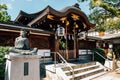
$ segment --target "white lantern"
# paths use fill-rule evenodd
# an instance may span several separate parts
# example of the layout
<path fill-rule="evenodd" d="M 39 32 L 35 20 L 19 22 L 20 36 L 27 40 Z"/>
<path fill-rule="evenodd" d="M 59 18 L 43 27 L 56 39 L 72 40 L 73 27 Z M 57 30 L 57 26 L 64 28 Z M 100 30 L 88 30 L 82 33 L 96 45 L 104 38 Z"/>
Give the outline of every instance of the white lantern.
<path fill-rule="evenodd" d="M 80 39 L 85 39 L 86 37 L 86 33 L 84 32 L 82 32 L 78 34 Z"/>
<path fill-rule="evenodd" d="M 64 36 L 65 34 L 65 29 L 63 27 L 59 27 L 58 26 L 57 31 L 58 36 Z"/>
<path fill-rule="evenodd" d="M 113 45 L 111 44 L 109 44 L 109 48 L 113 48 Z"/>

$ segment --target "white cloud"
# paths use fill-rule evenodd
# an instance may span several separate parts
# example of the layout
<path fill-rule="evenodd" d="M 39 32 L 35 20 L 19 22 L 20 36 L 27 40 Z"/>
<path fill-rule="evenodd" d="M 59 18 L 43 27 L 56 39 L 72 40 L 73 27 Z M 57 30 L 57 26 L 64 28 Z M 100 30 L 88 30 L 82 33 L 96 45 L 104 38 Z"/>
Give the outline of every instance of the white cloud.
<path fill-rule="evenodd" d="M 8 3 L 6 4 L 8 9 L 13 9 L 12 4 Z"/>

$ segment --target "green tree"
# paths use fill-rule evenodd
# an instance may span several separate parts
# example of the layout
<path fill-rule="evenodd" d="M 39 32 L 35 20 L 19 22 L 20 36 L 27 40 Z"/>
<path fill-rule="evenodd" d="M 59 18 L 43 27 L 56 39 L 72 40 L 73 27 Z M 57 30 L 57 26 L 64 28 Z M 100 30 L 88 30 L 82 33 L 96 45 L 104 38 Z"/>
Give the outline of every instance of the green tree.
<path fill-rule="evenodd" d="M 5 72 L 5 61 L 6 63 L 5 58 L 5 54 L 9 52 L 8 51 L 9 47 L 4 47 L 0 46 L 0 80 L 4 80 Z"/>
<path fill-rule="evenodd" d="M 95 29 L 100 30 L 104 30 L 104 31 L 110 28 L 110 29 L 114 30 L 115 28 L 115 30 L 120 29 L 119 24 L 120 24 L 120 20 L 116 21 L 115 18 L 118 17 L 116 18 L 120 19 L 120 1 L 118 0 L 90 0 L 90 8 L 92 11 L 90 15 L 89 14 L 89 19 L 96 24 L 97 24 L 98 27 Z M 89 0 L 77 0 L 80 2 L 84 2 Z"/>
<path fill-rule="evenodd" d="M 0 21 L 2 22 L 6 22 L 10 21 L 11 18 L 9 14 L 8 16 L 7 10 L 7 6 L 4 4 L 0 4 Z"/>
<path fill-rule="evenodd" d="M 91 8 L 100 7 L 111 13 L 113 15 L 118 16 L 120 14 L 119 9 L 115 7 L 115 5 L 119 4 L 113 1 L 115 0 L 91 0 Z"/>

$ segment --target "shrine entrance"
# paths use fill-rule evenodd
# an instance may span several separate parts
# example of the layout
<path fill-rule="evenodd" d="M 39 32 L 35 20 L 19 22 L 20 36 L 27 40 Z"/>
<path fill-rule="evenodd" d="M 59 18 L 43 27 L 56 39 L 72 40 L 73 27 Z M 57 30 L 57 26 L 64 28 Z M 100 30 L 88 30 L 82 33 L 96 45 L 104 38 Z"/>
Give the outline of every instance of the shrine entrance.
<path fill-rule="evenodd" d="M 79 45 L 79 40 L 78 40 L 80 36 L 79 33 L 84 32 L 84 38 L 86 38 L 87 31 L 91 28 L 87 26 L 89 25 L 83 21 L 85 20 L 82 20 L 82 18 L 80 14 L 72 13 L 70 13 L 64 17 L 62 17 L 59 19 L 61 22 L 61 23 L 57 25 L 57 27 L 56 32 L 57 32 L 55 36 L 55 51 L 60 53 L 66 60 L 71 59 L 77 59 L 79 56 L 79 48 L 78 43 Z"/>
<path fill-rule="evenodd" d="M 77 58 L 77 54 L 78 56 L 77 52 L 78 53 L 77 49 L 78 51 L 77 47 L 78 49 L 77 45 L 78 41 L 77 43 L 78 39 L 77 41 L 77 34 L 78 36 L 77 31 L 78 25 L 73 22 L 71 22 L 71 25 L 69 25 L 70 23 L 69 22 L 71 21 L 67 20 L 64 26 L 66 27 L 59 26 L 61 27 L 58 27 L 57 32 L 58 32 L 57 35 L 57 40 L 58 44 L 56 45 L 56 49 L 58 46 L 58 51 L 64 58 L 68 60 L 69 59 L 73 59 Z M 62 22 L 64 22 L 63 20 Z M 60 28 L 62 29 L 59 29 Z"/>
<path fill-rule="evenodd" d="M 65 36 L 59 38 L 59 51 L 58 51 L 65 59 L 73 59 L 73 58 L 76 58 L 76 53 L 75 53 L 76 51 L 74 50 L 74 38 L 73 35 L 68 35 L 67 37 Z M 67 39 L 66 39 L 67 38 Z M 67 41 L 66 40 L 67 40 Z M 75 54 L 75 55 L 74 55 Z"/>

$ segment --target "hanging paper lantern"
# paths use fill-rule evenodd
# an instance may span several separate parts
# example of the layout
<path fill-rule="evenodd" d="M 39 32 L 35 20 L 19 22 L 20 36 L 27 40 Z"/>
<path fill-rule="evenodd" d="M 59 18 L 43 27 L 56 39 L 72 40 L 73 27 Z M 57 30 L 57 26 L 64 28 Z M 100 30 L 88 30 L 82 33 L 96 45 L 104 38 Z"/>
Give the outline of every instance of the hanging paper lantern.
<path fill-rule="evenodd" d="M 80 32 L 79 35 L 79 39 L 86 39 L 87 34 L 85 33 L 87 32 Z"/>
<path fill-rule="evenodd" d="M 65 34 L 65 29 L 62 27 L 58 27 L 57 32 L 58 36 L 64 36 Z"/>
<path fill-rule="evenodd" d="M 110 43 L 109 46 L 109 48 L 113 48 L 113 44 Z"/>

